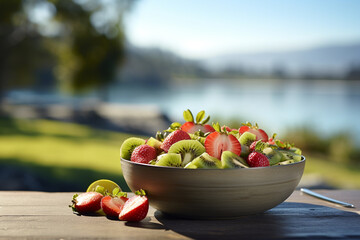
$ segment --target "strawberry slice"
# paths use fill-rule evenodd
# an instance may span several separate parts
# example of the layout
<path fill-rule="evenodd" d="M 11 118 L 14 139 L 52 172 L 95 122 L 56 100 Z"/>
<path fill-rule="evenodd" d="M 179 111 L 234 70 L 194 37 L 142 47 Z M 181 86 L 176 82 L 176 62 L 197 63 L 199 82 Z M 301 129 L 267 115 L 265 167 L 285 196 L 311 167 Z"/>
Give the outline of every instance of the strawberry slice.
<path fill-rule="evenodd" d="M 208 124 L 204 124 L 203 126 L 204 130 L 203 132 L 205 133 L 210 132 L 214 132 L 215 130 L 212 126 Z"/>
<path fill-rule="evenodd" d="M 246 125 L 240 127 L 239 129 L 239 133 L 242 134 L 245 132 L 249 132 L 255 134 L 256 136 L 256 140 L 263 140 L 261 141 L 266 142 L 268 141 L 268 137 L 267 133 L 263 130 L 259 128 L 257 124 L 254 126 L 253 127 L 250 123 L 246 123 Z"/>
<path fill-rule="evenodd" d="M 209 116 L 205 118 L 205 111 L 201 111 L 196 115 L 195 119 L 194 116 L 191 111 L 188 109 L 183 112 L 184 120 L 186 121 L 180 128 L 181 130 L 186 132 L 190 134 L 194 134 L 195 132 L 200 131 L 204 133 L 210 132 L 214 132 L 215 131 L 213 127 L 210 125 L 205 123 L 209 122 L 210 116 Z"/>
<path fill-rule="evenodd" d="M 149 206 L 148 198 L 145 196 L 141 195 L 137 195 L 128 199 L 125 203 L 119 215 L 119 219 L 121 220 L 128 221 L 139 221 L 143 220 L 146 216 L 148 212 Z"/>
<path fill-rule="evenodd" d="M 230 151 L 238 155 L 240 155 L 241 151 L 241 145 L 240 143 L 235 136 L 231 135 L 232 134 L 228 135 L 225 133 L 221 132 L 213 132 L 206 137 L 205 142 L 205 148 L 207 153 L 212 156 L 216 158 L 221 159 L 222 152 L 226 151 Z"/>
<path fill-rule="evenodd" d="M 186 132 L 192 134 L 198 131 L 202 131 L 204 133 L 210 132 L 214 132 L 215 131 L 213 127 L 211 125 L 207 124 L 201 125 L 203 124 L 197 124 L 193 122 L 186 122 L 181 126 L 181 130 Z"/>
<path fill-rule="evenodd" d="M 107 197 L 103 197 L 101 201 L 101 208 L 108 217 L 118 217 L 125 203 L 128 199 L 127 197 L 117 197 L 105 196 Z"/>
<path fill-rule="evenodd" d="M 197 129 L 195 125 L 197 125 L 193 122 L 185 122 L 181 127 L 180 129 L 183 131 L 187 132 L 188 133 L 193 133 L 197 131 Z"/>
<path fill-rule="evenodd" d="M 99 210 L 101 209 L 101 200 L 103 197 L 103 195 L 97 192 L 88 192 L 78 195 L 76 194 L 73 196 L 72 205 L 70 205 L 74 212 L 78 212 L 79 214 L 83 214 L 94 213 Z"/>

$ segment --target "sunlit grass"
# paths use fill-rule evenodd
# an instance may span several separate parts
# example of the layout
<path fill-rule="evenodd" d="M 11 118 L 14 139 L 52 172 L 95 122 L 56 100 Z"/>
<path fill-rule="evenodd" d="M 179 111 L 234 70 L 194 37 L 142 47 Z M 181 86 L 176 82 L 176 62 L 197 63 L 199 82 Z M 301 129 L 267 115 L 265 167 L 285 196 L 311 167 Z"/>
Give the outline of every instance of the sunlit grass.
<path fill-rule="evenodd" d="M 77 124 L 43 120 L 20 120 L 0 119 L 0 164 L 5 165 L 13 165 L 25 168 L 31 168 L 33 173 L 50 178 L 58 178 L 57 181 L 72 182 L 70 181 L 87 183 L 92 180 L 86 181 L 86 178 L 92 179 L 84 173 L 80 174 L 79 169 L 87 170 L 96 176 L 102 178 L 108 176 L 114 176 L 118 179 L 122 177 L 119 153 L 119 149 L 123 141 L 131 135 L 107 131 L 97 130 L 81 125 Z M 77 177 L 77 170 L 79 174 Z"/>
<path fill-rule="evenodd" d="M 30 162 L 45 166 L 86 168 L 91 170 L 104 171 L 115 173 L 121 173 L 119 157 L 119 148 L 124 139 L 129 138 L 128 134 L 117 133 L 106 131 L 94 130 L 88 127 L 70 123 L 62 123 L 44 120 L 31 121 L 27 120 L 17 120 L 12 123 L 15 130 L 11 132 L 11 129 L 7 128 L 5 134 L 1 134 L 0 139 L 0 144 L 1 148 L 0 155 L 0 159 L 17 159 L 23 162 Z"/>
<path fill-rule="evenodd" d="M 315 156 L 307 156 L 307 160 L 304 175 L 310 174 L 314 174 L 320 177 L 327 183 L 331 186 L 339 188 L 360 189 L 360 166 L 356 164 L 347 163 L 343 163 L 330 161 L 328 157 Z"/>

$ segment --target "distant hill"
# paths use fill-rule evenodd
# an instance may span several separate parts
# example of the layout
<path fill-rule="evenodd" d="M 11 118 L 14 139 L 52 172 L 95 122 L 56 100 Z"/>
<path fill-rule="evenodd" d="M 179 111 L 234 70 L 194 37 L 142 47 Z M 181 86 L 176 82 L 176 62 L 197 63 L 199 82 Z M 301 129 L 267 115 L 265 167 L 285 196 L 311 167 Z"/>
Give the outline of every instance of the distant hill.
<path fill-rule="evenodd" d="M 187 79 L 203 79 L 220 78 L 224 79 L 229 78 L 235 79 L 242 78 L 275 78 L 288 79 L 292 78 L 311 79 L 337 79 L 360 80 L 360 42 L 359 44 L 339 46 L 330 46 L 294 51 L 270 52 L 247 54 L 235 54 L 222 55 L 207 59 L 199 60 L 185 59 L 169 51 L 156 48 L 141 48 L 129 44 L 127 47 L 127 55 L 125 63 L 119 71 L 118 82 L 125 84 L 139 84 L 151 87 L 165 86 L 175 81 L 179 81 L 183 82 Z"/>
<path fill-rule="evenodd" d="M 207 71 L 198 61 L 182 58 L 169 51 L 156 48 L 142 48 L 130 45 L 128 45 L 127 48 L 126 60 L 120 71 L 119 77 L 119 81 L 126 84 L 141 84 L 150 87 L 164 86 L 176 78 L 208 78 Z"/>
<path fill-rule="evenodd" d="M 276 71 L 283 71 L 292 76 L 301 76 L 307 73 L 315 75 L 332 75 L 336 77 L 342 77 L 346 75 L 351 67 L 360 66 L 360 43 L 358 44 L 349 45 L 327 46 L 295 51 L 273 52 L 268 52 L 248 54 L 231 54 L 223 55 L 203 60 L 202 63 L 209 69 L 213 71 L 222 71 L 225 69 L 240 69 L 246 72 L 255 72 L 270 73 Z"/>

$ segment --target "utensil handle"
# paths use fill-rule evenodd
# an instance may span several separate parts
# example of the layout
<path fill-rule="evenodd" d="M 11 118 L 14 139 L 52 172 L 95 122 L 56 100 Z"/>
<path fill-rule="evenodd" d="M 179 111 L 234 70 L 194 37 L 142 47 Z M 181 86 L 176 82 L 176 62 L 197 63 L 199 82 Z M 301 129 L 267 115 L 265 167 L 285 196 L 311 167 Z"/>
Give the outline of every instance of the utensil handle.
<path fill-rule="evenodd" d="M 305 188 L 301 188 L 300 191 L 312 196 L 316 197 L 323 200 L 338 204 L 348 208 L 354 208 L 356 207 L 352 204 L 344 202 L 334 199 L 327 197 L 323 195 L 317 193 Z"/>

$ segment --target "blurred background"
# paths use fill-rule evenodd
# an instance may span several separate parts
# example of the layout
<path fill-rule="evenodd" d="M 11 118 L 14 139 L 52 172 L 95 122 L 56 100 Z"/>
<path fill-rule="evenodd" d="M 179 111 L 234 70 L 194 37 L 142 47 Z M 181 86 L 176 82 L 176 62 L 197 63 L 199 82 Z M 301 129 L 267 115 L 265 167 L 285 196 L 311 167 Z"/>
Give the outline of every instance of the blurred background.
<path fill-rule="evenodd" d="M 100 0 L 1 0 L 0 5 L 0 168 L 1 190 L 85 191 L 88 184 L 100 178 L 108 178 L 117 182 L 126 189 L 119 160 L 119 147 L 125 138 L 136 135 L 145 137 L 152 136 L 159 130 L 166 129 L 172 121 L 182 121 L 183 110 L 190 109 L 194 112 L 204 110 L 216 121 L 238 128 L 245 121 L 255 122 L 270 135 L 277 132 L 278 138 L 294 143 L 301 148 L 308 161 L 301 185 L 314 188 L 347 188 L 360 189 L 360 79 L 360 2 L 351 0 L 301 1 L 224 0 L 220 1 Z"/>

